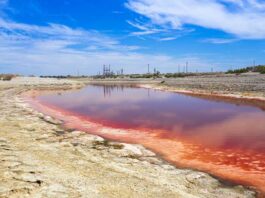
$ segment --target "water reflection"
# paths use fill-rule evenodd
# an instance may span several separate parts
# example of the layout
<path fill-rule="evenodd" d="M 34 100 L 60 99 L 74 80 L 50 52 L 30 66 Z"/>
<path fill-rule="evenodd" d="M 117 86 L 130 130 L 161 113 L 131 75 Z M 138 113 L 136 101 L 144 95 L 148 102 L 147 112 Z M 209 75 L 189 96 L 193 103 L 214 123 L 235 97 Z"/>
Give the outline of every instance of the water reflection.
<path fill-rule="evenodd" d="M 122 86 L 110 85 L 108 86 L 94 85 L 77 92 L 67 92 L 60 95 L 44 95 L 39 97 L 40 100 L 92 118 L 104 124 L 123 128 L 146 129 L 160 129 L 164 132 L 159 135 L 163 138 L 182 137 L 211 147 L 234 148 L 245 148 L 262 151 L 265 151 L 265 144 L 261 144 L 265 139 L 265 113 L 259 109 L 249 106 L 239 106 L 227 103 L 205 100 L 183 95 L 137 88 L 134 86 Z"/>
<path fill-rule="evenodd" d="M 111 93 L 116 91 L 117 92 L 123 92 L 124 88 L 124 87 L 123 85 L 119 86 L 111 85 L 106 86 L 107 85 L 103 86 L 103 88 L 104 98 L 109 97 L 111 97 Z"/>
<path fill-rule="evenodd" d="M 113 85 L 107 86 L 93 85 L 76 92 L 62 92 L 61 95 L 42 95 L 38 97 L 39 101 L 62 109 L 68 112 L 72 112 L 83 117 L 106 126 L 123 129 L 132 129 L 146 132 L 137 136 L 129 133 L 127 139 L 139 143 L 143 144 L 166 156 L 171 161 L 193 167 L 199 167 L 203 170 L 210 170 L 217 174 L 229 177 L 240 177 L 244 181 L 249 178 L 246 177 L 255 175 L 256 179 L 252 181 L 259 185 L 265 185 L 265 143 L 265 112 L 260 109 L 245 104 L 241 105 L 202 99 L 189 96 L 172 93 L 137 88 L 134 86 L 119 86 Z M 227 167 L 235 172 L 229 176 L 226 173 Z M 179 150 L 179 144 L 180 140 L 183 144 L 183 148 Z M 114 139 L 120 139 L 116 135 Z M 83 125 L 79 122 L 78 126 Z"/>
<path fill-rule="evenodd" d="M 123 93 L 126 88 L 137 88 L 137 86 L 135 85 L 130 84 L 126 85 L 122 84 L 122 85 L 113 84 L 113 85 L 111 84 L 107 85 L 97 84 L 93 84 L 93 86 L 103 90 L 103 92 L 104 98 L 111 97 L 113 92 L 119 92 Z M 147 89 L 147 96 L 150 97 L 150 89 Z"/>

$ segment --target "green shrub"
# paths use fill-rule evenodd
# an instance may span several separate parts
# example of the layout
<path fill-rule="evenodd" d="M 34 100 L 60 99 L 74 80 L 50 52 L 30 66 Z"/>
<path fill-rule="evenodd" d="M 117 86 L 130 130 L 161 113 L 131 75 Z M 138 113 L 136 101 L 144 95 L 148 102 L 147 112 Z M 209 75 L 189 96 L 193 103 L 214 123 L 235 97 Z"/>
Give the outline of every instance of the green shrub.
<path fill-rule="evenodd" d="M 188 76 L 192 75 L 191 74 L 185 73 L 168 73 L 164 75 L 166 76 L 164 77 L 169 78 L 182 78 Z"/>
<path fill-rule="evenodd" d="M 265 66 L 260 65 L 256 67 L 255 66 L 255 71 L 261 73 L 261 74 L 265 74 Z"/>
<path fill-rule="evenodd" d="M 238 74 L 250 72 L 257 72 L 263 74 L 265 73 L 265 66 L 263 65 L 259 65 L 254 67 L 249 67 L 233 70 L 229 70 L 225 73 L 230 74 Z"/>
<path fill-rule="evenodd" d="M 130 75 L 130 78 L 156 78 L 160 77 L 160 73 L 156 73 L 154 74 L 134 74 Z"/>
<path fill-rule="evenodd" d="M 229 70 L 225 73 L 230 74 L 239 74 L 249 72 L 249 69 L 247 68 L 241 68 L 243 69 Z"/>

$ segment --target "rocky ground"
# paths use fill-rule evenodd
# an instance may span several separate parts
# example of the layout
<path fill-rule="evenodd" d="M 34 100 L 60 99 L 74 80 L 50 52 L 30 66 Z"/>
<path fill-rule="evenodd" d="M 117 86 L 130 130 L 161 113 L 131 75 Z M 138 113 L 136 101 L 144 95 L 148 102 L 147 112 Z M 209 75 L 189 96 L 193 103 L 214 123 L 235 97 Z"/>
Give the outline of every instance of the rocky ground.
<path fill-rule="evenodd" d="M 73 81 L 30 78 L 18 78 L 8 82 L 0 82 L 0 106 L 1 110 L 0 119 L 0 197 L 175 197 L 254 197 L 255 193 L 240 186 L 230 186 L 221 182 L 205 173 L 186 169 L 178 169 L 163 161 L 154 154 L 141 146 L 107 141 L 102 138 L 79 131 L 73 131 L 62 128 L 60 121 L 54 119 L 37 112 L 31 108 L 21 100 L 19 93 L 31 89 L 66 89 L 83 86 L 82 83 Z"/>
<path fill-rule="evenodd" d="M 238 95 L 244 97 L 256 97 L 265 98 L 265 74 L 249 73 L 247 74 L 236 75 L 232 74 L 205 75 L 179 78 L 168 78 L 146 79 L 112 79 L 98 80 L 96 81 L 94 80 L 90 82 L 104 83 L 108 82 L 109 83 L 123 83 L 128 82 L 126 83 L 145 84 L 151 84 L 156 87 L 172 88 L 176 90 L 187 91 L 192 91 L 197 93 L 216 94 L 226 94 L 231 95 L 229 94 Z"/>
<path fill-rule="evenodd" d="M 196 92 L 201 92 L 221 94 L 228 94 L 239 95 L 243 97 L 265 97 L 265 74 L 251 74 L 231 75 L 227 75 L 223 74 L 221 75 L 203 76 L 183 78 L 173 79 L 166 79 L 163 86 L 174 87 L 178 89 L 188 90 Z"/>

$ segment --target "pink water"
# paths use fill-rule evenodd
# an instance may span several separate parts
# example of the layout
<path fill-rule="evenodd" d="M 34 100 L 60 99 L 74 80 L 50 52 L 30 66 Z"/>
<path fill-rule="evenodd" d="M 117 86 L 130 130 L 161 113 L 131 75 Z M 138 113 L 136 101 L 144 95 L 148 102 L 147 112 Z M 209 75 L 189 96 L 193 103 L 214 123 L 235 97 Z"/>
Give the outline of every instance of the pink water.
<path fill-rule="evenodd" d="M 38 95 L 31 103 L 37 108 L 45 113 L 49 114 L 65 121 L 65 126 L 82 130 L 116 140 L 141 144 L 149 148 L 158 153 L 167 160 L 181 167 L 193 168 L 208 172 L 219 177 L 235 182 L 256 187 L 265 192 L 265 112 L 258 108 L 252 106 L 231 104 L 223 102 L 219 102 L 173 93 L 165 92 L 133 87 L 119 86 L 92 86 L 92 85 L 80 90 Z"/>

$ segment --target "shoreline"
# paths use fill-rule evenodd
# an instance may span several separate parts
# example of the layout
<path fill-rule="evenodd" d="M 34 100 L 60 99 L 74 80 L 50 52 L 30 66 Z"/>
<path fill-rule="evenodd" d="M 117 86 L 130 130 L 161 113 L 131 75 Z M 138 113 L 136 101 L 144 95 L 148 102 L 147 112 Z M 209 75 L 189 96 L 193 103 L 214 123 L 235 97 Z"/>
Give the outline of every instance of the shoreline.
<path fill-rule="evenodd" d="M 214 99 L 227 100 L 233 102 L 233 101 L 237 102 L 242 103 L 246 102 L 251 105 L 252 104 L 258 103 L 258 105 L 265 109 L 265 80 L 265 75 L 262 75 L 262 80 L 255 82 L 252 86 L 254 87 L 248 88 L 255 90 L 255 86 L 257 86 L 262 83 L 261 88 L 264 86 L 261 90 L 255 91 L 244 90 L 244 87 L 242 90 L 228 91 L 224 89 L 211 89 L 206 86 L 209 84 L 211 84 L 211 82 L 199 88 L 193 87 L 193 84 L 197 84 L 196 78 L 178 79 L 138 79 L 140 80 L 116 79 L 89 80 L 85 82 L 89 84 L 102 85 L 104 84 L 109 85 L 133 85 L 138 86 L 144 88 L 150 88 L 156 90 L 173 92 L 192 96 L 205 98 L 206 99 Z M 183 82 L 184 83 L 190 79 L 194 81 L 185 87 L 183 86 Z M 179 86 L 177 83 L 175 84 L 170 81 L 176 82 L 174 80 L 182 85 Z M 217 79 L 222 77 L 217 76 Z M 240 87 L 240 84 L 236 85 Z"/>
<path fill-rule="evenodd" d="M 238 100 L 249 101 L 249 103 L 253 103 L 257 102 L 264 103 L 263 107 L 265 107 L 265 75 L 259 74 L 252 75 L 244 74 L 240 75 L 222 74 L 219 75 L 199 76 L 180 78 L 167 78 L 145 79 L 102 79 L 88 80 L 87 82 L 94 84 L 132 84 L 154 89 L 175 92 L 199 97 L 200 96 L 205 96 L 207 100 L 207 98 L 233 99 Z"/>
<path fill-rule="evenodd" d="M 254 106 L 261 108 L 265 110 L 265 97 L 251 96 L 245 96 L 242 94 L 238 94 L 220 93 L 214 92 L 216 93 L 211 93 L 204 91 L 200 90 L 194 91 L 195 90 L 180 89 L 168 86 L 165 86 L 157 84 L 139 84 L 138 86 L 142 88 L 150 89 L 175 93 L 183 94 L 191 96 L 205 99 L 214 100 L 239 104 L 243 104 L 245 103 L 249 105 Z"/>
<path fill-rule="evenodd" d="M 43 115 L 42 115 L 37 112 L 35 112 L 30 107 L 26 107 L 27 111 L 31 112 L 34 112 L 34 118 L 35 116 L 37 117 L 39 117 L 35 115 L 37 115 L 41 116 L 44 121 L 46 118 L 46 122 L 48 123 L 48 125 L 56 126 L 60 125 L 60 122 L 57 121 L 50 117 L 45 116 L 47 117 L 44 119 Z M 216 179 L 214 179 L 210 176 L 208 174 L 197 171 L 192 170 L 180 170 L 176 168 L 171 167 L 170 170 L 174 169 L 173 170 L 173 172 L 176 171 L 185 171 L 183 172 L 187 171 L 189 172 L 191 171 L 193 175 L 194 173 L 196 176 L 196 172 L 200 174 L 198 175 L 202 174 L 204 175 L 203 178 L 202 178 L 195 182 L 195 183 L 199 181 L 205 177 L 205 174 L 209 176 L 206 177 L 208 182 L 210 181 L 215 183 L 214 180 Z M 104 145 L 102 146 L 104 147 L 105 142 L 104 138 L 103 141 L 101 138 L 97 138 L 97 136 L 90 135 L 86 133 L 87 134 L 83 134 L 86 136 L 87 135 L 91 137 L 93 140 L 93 138 L 96 139 L 100 139 L 100 141 L 98 142 L 96 141 L 99 145 L 100 146 Z M 244 190 L 243 191 L 243 187 L 240 191 L 242 193 L 247 193 L 249 197 L 252 194 L 250 192 L 252 191 Z M 234 192 L 233 188 L 237 189 L 238 188 L 237 184 L 236 186 L 230 187 L 229 188 L 232 194 L 236 192 L 239 191 L 237 190 Z M 181 193 L 180 191 L 179 193 L 180 197 L 184 196 L 184 194 L 185 194 L 185 197 L 189 197 L 191 194 L 190 195 L 183 193 L 185 192 L 185 190 Z M 211 196 L 209 195 L 211 194 L 208 194 L 211 198 L 212 197 L 214 196 L 212 195 L 216 195 L 217 198 L 218 197 L 220 196 L 218 194 L 217 196 L 216 193 L 212 194 L 211 195 Z M 159 161 L 158 157 L 156 155 L 151 161 L 155 159 Z M 112 146 L 109 147 L 112 147 L 114 145 L 111 144 L 114 144 L 115 146 L 115 142 L 111 142 L 109 143 L 108 144 L 112 145 Z M 124 143 L 117 143 L 116 147 L 122 147 L 119 145 Z M 175 193 L 181 189 L 179 189 L 177 188 L 174 194 L 174 196 L 176 195 Z M 164 166 L 169 166 L 171 165 L 162 164 L 163 166 L 166 165 Z M 147 171 L 147 173 L 143 172 L 142 173 L 142 174 L 146 174 L 150 171 Z M 164 170 L 163 171 L 163 167 L 160 171 L 161 171 L 164 172 L 162 171 L 168 172 Z M 144 151 L 141 152 L 146 152 L 148 153 L 148 150 Z M 204 196 L 208 197 L 206 193 L 205 195 L 204 193 Z M 59 89 L 64 87 L 62 86 L 63 87 L 58 86 L 60 87 Z M 138 163 L 139 160 L 135 162 L 136 163 Z M 225 186 L 225 184 L 220 185 L 223 186 Z M 174 192 L 174 188 L 172 190 L 171 188 L 171 192 L 173 190 Z M 130 152 L 132 151 L 129 148 Z M 64 132 L 65 133 L 66 133 L 65 129 Z M 78 141 L 82 141 L 81 139 Z M 117 151 L 116 149 L 114 153 Z M 150 153 L 148 154 L 152 155 L 154 154 L 150 154 Z M 198 188 L 197 186 L 194 190 L 197 188 Z M 162 189 L 160 189 L 161 191 L 162 193 Z M 225 196 L 225 194 L 222 195 L 223 196 Z M 24 103 L 22 106 L 25 105 Z M 121 157 L 116 158 L 118 159 Z M 200 189 L 195 190 L 197 191 Z M 142 149 L 144 149 L 143 146 Z M 133 151 L 135 149 L 134 147 Z M 149 164 L 152 166 L 151 164 L 153 163 Z M 96 147 L 98 146 L 97 144 Z M 211 191 L 214 189 L 210 190 Z M 127 145 L 126 143 L 125 145 Z M 107 146 L 108 148 L 109 146 Z M 121 150 L 123 150 L 122 148 Z M 195 179 L 194 177 L 193 179 Z M 250 193 L 249 195 L 248 193 Z M 221 197 L 221 193 L 220 195 Z M 239 196 L 238 194 L 237 196 Z M 99 143 L 100 142 L 102 143 Z"/>

